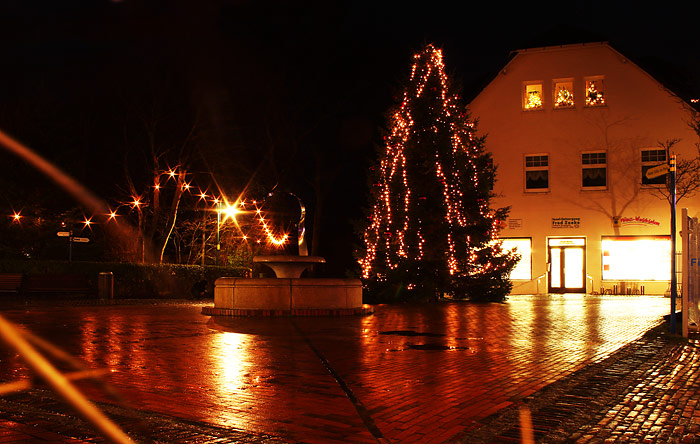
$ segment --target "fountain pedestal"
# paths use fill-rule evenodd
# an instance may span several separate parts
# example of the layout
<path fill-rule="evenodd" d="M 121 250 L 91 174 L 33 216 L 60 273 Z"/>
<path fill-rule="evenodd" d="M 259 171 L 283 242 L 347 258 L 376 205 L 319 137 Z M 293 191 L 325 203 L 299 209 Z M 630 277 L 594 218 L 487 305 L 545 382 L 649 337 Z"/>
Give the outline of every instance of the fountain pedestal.
<path fill-rule="evenodd" d="M 303 271 L 314 264 L 326 262 L 324 258 L 316 256 L 301 256 L 279 255 L 274 255 L 270 256 L 256 256 L 252 259 L 254 263 L 260 263 L 267 266 L 273 270 L 277 278 L 300 278 Z"/>
<path fill-rule="evenodd" d="M 313 264 L 326 262 L 324 258 L 312 256 L 257 256 L 252 260 L 272 268 L 278 278 L 250 278 L 222 277 L 216 280 L 214 292 L 214 307 L 203 307 L 202 314 L 228 316 L 316 316 L 368 314 L 373 312 L 373 307 L 362 304 L 362 285 L 360 279 L 308 278 L 299 278 L 304 270 Z"/>

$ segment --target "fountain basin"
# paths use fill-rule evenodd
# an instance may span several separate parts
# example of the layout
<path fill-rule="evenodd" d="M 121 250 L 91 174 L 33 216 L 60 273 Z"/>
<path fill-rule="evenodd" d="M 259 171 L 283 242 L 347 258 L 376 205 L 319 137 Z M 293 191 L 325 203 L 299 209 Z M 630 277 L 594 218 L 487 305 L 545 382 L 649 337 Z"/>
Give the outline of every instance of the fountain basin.
<path fill-rule="evenodd" d="M 204 307 L 202 314 L 231 316 L 286 315 L 308 316 L 313 315 L 338 315 L 367 314 L 373 311 L 370 306 L 362 304 L 362 285 L 360 279 L 312 278 L 308 279 L 288 278 L 245 278 L 223 277 L 215 280 L 214 307 Z"/>
<path fill-rule="evenodd" d="M 300 278 L 301 274 L 309 267 L 314 264 L 326 262 L 324 258 L 316 256 L 303 256 L 281 255 L 272 255 L 270 256 L 256 256 L 252 259 L 254 263 L 260 263 L 267 266 L 273 270 L 277 278 Z"/>

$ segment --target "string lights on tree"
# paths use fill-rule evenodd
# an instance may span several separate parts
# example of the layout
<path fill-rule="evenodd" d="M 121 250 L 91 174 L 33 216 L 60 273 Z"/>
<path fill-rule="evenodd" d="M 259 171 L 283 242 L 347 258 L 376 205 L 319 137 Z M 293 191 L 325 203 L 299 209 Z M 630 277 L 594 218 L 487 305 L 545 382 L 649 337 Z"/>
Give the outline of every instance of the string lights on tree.
<path fill-rule="evenodd" d="M 475 134 L 475 128 L 458 96 L 452 92 L 440 50 L 429 44 L 423 51 L 415 54 L 410 76 L 399 103 L 390 114 L 389 129 L 375 174 L 371 198 L 371 211 L 363 233 L 364 249 L 358 261 L 362 271 L 362 277 L 370 293 L 381 299 L 409 298 L 432 299 L 448 295 L 459 298 L 486 299 L 503 299 L 511 288 L 507 276 L 517 260 L 513 255 L 502 252 L 497 237 L 498 223 L 506 218 L 507 209 L 491 209 L 489 205 L 495 172 L 491 156 L 484 149 L 484 140 Z"/>

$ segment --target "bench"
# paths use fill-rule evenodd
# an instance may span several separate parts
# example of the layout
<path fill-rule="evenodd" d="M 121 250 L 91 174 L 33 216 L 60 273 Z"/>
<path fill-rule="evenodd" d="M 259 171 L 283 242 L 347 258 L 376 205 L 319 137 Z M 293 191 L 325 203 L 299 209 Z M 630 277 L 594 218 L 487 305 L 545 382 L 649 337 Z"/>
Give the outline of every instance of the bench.
<path fill-rule="evenodd" d="M 0 292 L 12 292 L 16 293 L 20 290 L 22 283 L 22 279 L 23 275 L 19 273 L 0 273 Z"/>
<path fill-rule="evenodd" d="M 43 274 L 41 275 L 29 275 L 25 276 L 23 284 L 21 288 L 24 293 L 42 294 L 41 293 L 85 294 L 89 292 L 90 288 L 85 276 L 77 274 Z"/>

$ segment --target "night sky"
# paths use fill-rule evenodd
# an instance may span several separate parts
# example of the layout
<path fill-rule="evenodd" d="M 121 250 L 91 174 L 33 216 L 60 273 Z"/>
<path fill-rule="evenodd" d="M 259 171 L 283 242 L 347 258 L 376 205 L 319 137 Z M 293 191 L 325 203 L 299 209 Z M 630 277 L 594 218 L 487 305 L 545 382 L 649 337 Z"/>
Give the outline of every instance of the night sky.
<path fill-rule="evenodd" d="M 222 187 L 234 193 L 251 183 L 252 193 L 263 193 L 278 183 L 303 197 L 312 212 L 316 199 L 310 179 L 321 179 L 324 199 L 323 252 L 333 261 L 336 274 L 349 267 L 353 237 L 349 221 L 361 217 L 367 194 L 367 168 L 372 164 L 386 114 L 409 71 L 412 54 L 427 42 L 443 48 L 448 71 L 466 99 L 470 99 L 507 60 L 510 51 L 520 48 L 604 40 L 662 79 L 684 97 L 698 96 L 700 81 L 700 48 L 692 11 L 667 1 L 655 9 L 587 1 L 513 4 L 489 2 L 316 2 L 91 0 L 87 1 L 36 1 L 5 0 L 0 8 L 0 42 L 2 49 L 0 128 L 46 156 L 108 201 L 123 193 L 125 169 L 138 181 L 147 137 L 143 123 L 157 118 L 156 139 L 162 146 L 179 147 L 195 122 L 199 136 L 188 153 L 191 171 L 213 172 Z M 47 183 L 9 153 L 0 153 L 0 173 L 5 192 L 2 208 L 23 206 L 22 200 L 39 194 L 26 184 L 32 179 L 43 190 Z M 71 205 L 58 190 L 49 204 Z"/>

